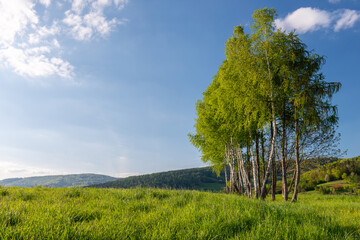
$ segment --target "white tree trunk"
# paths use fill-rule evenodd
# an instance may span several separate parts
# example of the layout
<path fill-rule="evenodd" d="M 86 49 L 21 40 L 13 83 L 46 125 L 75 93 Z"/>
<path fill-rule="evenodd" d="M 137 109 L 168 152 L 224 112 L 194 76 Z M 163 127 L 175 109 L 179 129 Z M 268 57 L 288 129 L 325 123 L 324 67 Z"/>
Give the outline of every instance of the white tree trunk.
<path fill-rule="evenodd" d="M 240 146 L 238 146 L 237 149 L 237 157 L 239 160 L 239 167 L 241 171 L 242 174 L 241 175 L 243 179 L 244 186 L 248 197 L 250 198 L 252 197 L 251 184 L 249 180 L 249 177 L 245 169 L 243 155 L 242 156 L 242 151 Z"/>
<path fill-rule="evenodd" d="M 253 197 L 258 198 L 259 196 L 258 182 L 257 173 L 257 166 L 254 154 L 253 145 L 251 142 L 251 147 L 250 147 L 252 163 L 253 173 L 254 188 L 255 196 Z"/>

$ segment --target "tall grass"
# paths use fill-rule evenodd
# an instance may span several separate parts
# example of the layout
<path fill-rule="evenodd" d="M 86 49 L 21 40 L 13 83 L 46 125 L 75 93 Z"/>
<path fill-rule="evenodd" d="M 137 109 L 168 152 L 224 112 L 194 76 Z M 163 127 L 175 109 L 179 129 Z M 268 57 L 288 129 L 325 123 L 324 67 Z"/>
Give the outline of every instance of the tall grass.
<path fill-rule="evenodd" d="M 0 188 L 0 239 L 322 239 L 360 239 L 360 198 L 356 196 L 325 196 L 317 194 L 300 194 L 298 203 L 284 203 L 280 201 L 272 202 L 253 200 L 238 196 L 194 191 L 147 189 L 94 189 L 72 188 L 14 188 Z"/>

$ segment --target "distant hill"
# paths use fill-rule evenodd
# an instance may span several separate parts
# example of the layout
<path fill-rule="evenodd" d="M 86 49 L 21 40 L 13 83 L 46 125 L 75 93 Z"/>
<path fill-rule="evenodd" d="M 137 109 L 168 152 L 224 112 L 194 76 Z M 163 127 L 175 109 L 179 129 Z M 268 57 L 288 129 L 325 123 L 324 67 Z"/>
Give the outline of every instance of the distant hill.
<path fill-rule="evenodd" d="M 222 188 L 225 187 L 225 183 L 223 174 L 219 177 L 213 172 L 211 167 L 206 167 L 202 168 L 198 168 L 179 170 L 164 172 L 150 174 L 138 176 L 133 176 L 113 181 L 100 184 L 93 185 L 89 187 L 102 188 L 125 188 L 146 187 L 157 188 L 180 189 L 202 190 L 207 191 L 221 191 Z"/>
<path fill-rule="evenodd" d="M 332 181 L 345 180 L 355 183 L 355 184 L 360 182 L 360 156 L 352 158 L 346 159 L 342 159 L 337 161 L 326 164 L 320 167 L 304 173 L 301 178 L 300 188 L 303 190 L 313 190 L 319 184 Z"/>
<path fill-rule="evenodd" d="M 82 186 L 86 186 L 90 185 L 103 183 L 116 180 L 117 178 L 112 177 L 104 175 L 94 174 L 73 174 L 69 175 L 62 175 L 42 176 L 22 178 L 12 178 L 8 179 L 0 180 L 0 186 L 7 186 L 30 187 L 41 186 L 54 187 L 65 187 Z"/>

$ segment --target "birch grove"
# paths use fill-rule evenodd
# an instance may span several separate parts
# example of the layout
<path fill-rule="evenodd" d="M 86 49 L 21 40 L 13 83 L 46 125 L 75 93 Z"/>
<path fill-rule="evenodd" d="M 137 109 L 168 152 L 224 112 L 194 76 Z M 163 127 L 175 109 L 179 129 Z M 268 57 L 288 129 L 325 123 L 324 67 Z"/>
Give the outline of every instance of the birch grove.
<path fill-rule="evenodd" d="M 331 98 L 340 88 L 340 83 L 324 81 L 324 76 L 319 71 L 324 62 L 324 58 L 308 50 L 294 32 L 288 33 L 276 28 L 274 24 L 276 13 L 274 9 L 266 8 L 254 11 L 250 34 L 246 33 L 243 26 L 236 26 L 233 35 L 225 44 L 225 51 L 226 57 L 209 86 L 203 94 L 203 98 L 196 103 L 197 118 L 195 126 L 196 134 L 189 134 L 190 140 L 202 153 L 202 160 L 211 164 L 217 170 L 225 169 L 226 191 L 245 195 L 256 198 L 265 199 L 268 193 L 276 190 L 276 172 L 281 162 L 282 182 L 282 189 L 284 200 L 288 201 L 289 188 L 287 183 L 288 167 L 293 163 L 295 164 L 294 179 L 294 187 L 292 201 L 296 201 L 299 187 L 300 175 L 300 164 L 304 156 L 309 157 L 316 155 L 309 155 L 310 145 L 304 144 L 310 142 L 314 144 L 323 145 L 336 140 L 338 138 L 330 137 L 324 142 L 324 138 L 315 137 L 320 132 L 325 136 L 331 136 L 336 129 L 338 119 L 336 106 L 331 105 Z"/>

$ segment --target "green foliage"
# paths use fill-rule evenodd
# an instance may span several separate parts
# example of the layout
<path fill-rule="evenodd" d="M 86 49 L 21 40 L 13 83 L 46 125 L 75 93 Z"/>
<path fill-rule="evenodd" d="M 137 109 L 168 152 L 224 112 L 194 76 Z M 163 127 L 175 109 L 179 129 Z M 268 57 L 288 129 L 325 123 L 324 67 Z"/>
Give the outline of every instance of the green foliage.
<path fill-rule="evenodd" d="M 3 197 L 8 195 L 9 193 L 7 189 L 3 187 L 0 186 L 0 196 L 2 196 Z"/>
<path fill-rule="evenodd" d="M 314 169 L 303 174 L 301 184 L 300 182 L 301 189 L 306 191 L 310 190 L 314 190 L 316 185 L 326 182 L 344 179 L 356 185 L 360 183 L 360 178 L 359 180 L 360 172 L 360 156 L 355 158 L 345 159 L 340 160 L 321 166 L 320 168 Z"/>
<path fill-rule="evenodd" d="M 340 160 L 337 158 L 332 157 L 328 157 L 326 158 L 315 158 L 307 159 L 302 163 L 301 168 L 301 172 L 304 173 L 314 169 L 319 168 L 324 165 Z"/>
<path fill-rule="evenodd" d="M 337 181 L 331 182 L 324 184 L 317 185 L 314 189 L 318 191 L 322 194 L 356 194 L 357 196 L 359 187 L 358 186 L 342 180 L 343 181 Z"/>
<path fill-rule="evenodd" d="M 357 194 L 360 182 L 359 176 L 360 174 L 360 157 L 354 157 L 356 158 L 346 159 L 341 160 L 331 163 L 327 164 L 317 169 L 315 169 L 304 174 L 303 175 L 301 184 L 301 188 L 306 191 L 315 189 L 324 194 L 340 194 L 344 193 Z M 324 179 L 327 183 L 322 185 Z"/>
<path fill-rule="evenodd" d="M 81 190 L 78 188 L 71 188 L 66 192 L 65 196 L 71 198 L 76 198 L 81 196 Z"/>
<path fill-rule="evenodd" d="M 360 176 L 359 178 L 360 173 L 351 172 L 350 177 L 349 175 L 346 179 L 353 183 L 359 183 L 360 181 Z"/>
<path fill-rule="evenodd" d="M 341 177 L 342 179 L 346 179 L 347 178 L 347 174 L 345 173 L 343 173 Z"/>
<path fill-rule="evenodd" d="M 41 186 L 54 187 L 64 187 L 81 186 L 85 186 L 94 184 L 98 184 L 110 181 L 116 180 L 117 178 L 112 177 L 104 175 L 94 174 L 73 174 L 69 175 L 65 175 L 43 176 L 36 177 L 18 178 L 14 178 L 1 180 L 0 183 L 1 186 L 7 186 L 30 187 Z"/>
<path fill-rule="evenodd" d="M 211 191 L 221 191 L 225 187 L 225 183 L 223 173 L 219 177 L 215 174 L 209 166 L 204 168 L 200 168 L 188 169 L 164 172 L 138 176 L 133 176 L 121 179 L 118 180 L 90 186 L 90 187 L 103 188 L 133 188 L 137 187 L 156 188 L 179 189 L 189 189 Z"/>
<path fill-rule="evenodd" d="M 8 194 L 0 198 L 0 239 L 177 239 L 330 239 L 360 239 L 360 227 L 359 196 L 323 195 L 312 193 L 299 195 L 299 203 L 291 204 L 278 201 L 274 202 L 259 201 L 232 194 L 228 195 L 224 194 L 180 190 L 138 189 L 103 189 L 81 188 L 74 190 L 67 188 L 26 188 L 6 187 Z M 20 194 L 36 196 L 30 201 L 19 198 Z M 70 197 L 69 193 L 79 192 L 76 197 Z"/>
<path fill-rule="evenodd" d="M 319 188 L 315 190 L 317 190 L 322 194 L 329 194 L 331 191 L 329 187 L 323 186 L 319 186 L 321 187 L 317 187 Z"/>

